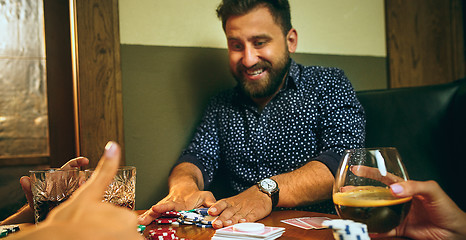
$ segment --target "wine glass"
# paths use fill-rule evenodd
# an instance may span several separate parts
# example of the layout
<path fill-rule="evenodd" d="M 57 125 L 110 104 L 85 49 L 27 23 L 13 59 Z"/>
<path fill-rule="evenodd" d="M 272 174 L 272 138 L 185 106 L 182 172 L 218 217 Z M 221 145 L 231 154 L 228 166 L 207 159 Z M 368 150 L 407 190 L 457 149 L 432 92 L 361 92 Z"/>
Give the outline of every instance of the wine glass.
<path fill-rule="evenodd" d="M 333 199 L 338 215 L 343 219 L 349 219 L 366 224 L 369 232 L 376 233 L 382 233 L 387 232 L 399 225 L 404 219 L 409 210 L 412 197 L 402 198 L 395 197 L 391 192 L 389 186 L 394 183 L 408 180 L 408 175 L 396 148 L 390 147 L 385 148 L 363 148 L 346 150 L 338 169 L 333 188 Z"/>

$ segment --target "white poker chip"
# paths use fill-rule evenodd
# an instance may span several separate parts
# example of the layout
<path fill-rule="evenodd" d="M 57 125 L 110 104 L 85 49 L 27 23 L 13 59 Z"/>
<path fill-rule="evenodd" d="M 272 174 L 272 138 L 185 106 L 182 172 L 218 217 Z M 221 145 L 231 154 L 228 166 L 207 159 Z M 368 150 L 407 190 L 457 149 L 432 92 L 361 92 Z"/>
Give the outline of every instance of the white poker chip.
<path fill-rule="evenodd" d="M 200 214 L 192 212 L 188 212 L 186 213 L 181 213 L 181 218 L 185 220 L 198 222 L 199 221 L 204 217 Z"/>
<path fill-rule="evenodd" d="M 335 219 L 331 219 L 333 220 L 326 220 L 322 222 L 322 226 L 323 226 L 334 229 L 345 229 L 348 225 L 352 225 L 359 224 L 351 220 Z"/>
<path fill-rule="evenodd" d="M 233 229 L 238 231 L 247 232 L 253 232 L 262 231 L 265 229 L 265 225 L 261 223 L 251 223 L 247 222 L 249 223 L 240 223 L 233 225 Z"/>
<path fill-rule="evenodd" d="M 331 228 L 335 239 L 348 240 L 369 240 L 370 238 L 367 231 L 367 225 L 349 220 L 335 219 L 337 220 L 327 220 L 322 223 L 322 225 Z"/>
<path fill-rule="evenodd" d="M 201 223 L 204 224 L 212 224 L 218 217 L 219 216 L 215 216 L 207 215 L 208 216 L 204 216 L 201 220 Z"/>

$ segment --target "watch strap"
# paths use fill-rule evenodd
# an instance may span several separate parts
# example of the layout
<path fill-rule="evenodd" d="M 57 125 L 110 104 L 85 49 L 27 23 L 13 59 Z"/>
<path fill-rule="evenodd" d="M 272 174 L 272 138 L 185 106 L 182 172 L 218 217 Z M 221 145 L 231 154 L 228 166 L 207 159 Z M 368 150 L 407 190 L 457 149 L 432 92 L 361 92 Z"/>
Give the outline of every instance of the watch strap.
<path fill-rule="evenodd" d="M 270 197 L 271 197 L 272 203 L 272 209 L 275 209 L 276 205 L 277 206 L 279 199 L 279 190 L 278 188 L 276 192 L 275 190 L 274 194 L 273 192 Z"/>

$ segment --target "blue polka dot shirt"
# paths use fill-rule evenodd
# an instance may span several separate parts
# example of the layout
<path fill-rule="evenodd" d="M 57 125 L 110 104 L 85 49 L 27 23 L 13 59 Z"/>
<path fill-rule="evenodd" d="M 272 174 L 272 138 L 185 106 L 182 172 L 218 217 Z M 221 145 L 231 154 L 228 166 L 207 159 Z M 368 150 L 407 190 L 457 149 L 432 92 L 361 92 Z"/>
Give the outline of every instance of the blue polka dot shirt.
<path fill-rule="evenodd" d="M 223 92 L 212 98 L 190 144 L 182 153 L 176 164 L 183 162 L 191 162 L 201 170 L 204 178 L 204 185 L 207 190 L 219 166 L 228 170 L 228 174 L 216 177 L 226 177 L 234 194 L 240 193 L 262 179 L 295 170 L 312 160 L 323 162 L 334 175 L 339 165 L 341 155 L 345 149 L 363 147 L 365 135 L 365 121 L 363 109 L 356 97 L 352 86 L 341 69 L 312 66 L 303 66 L 291 60 L 290 69 L 284 86 L 262 111 L 247 97 L 241 93 L 237 87 Z"/>

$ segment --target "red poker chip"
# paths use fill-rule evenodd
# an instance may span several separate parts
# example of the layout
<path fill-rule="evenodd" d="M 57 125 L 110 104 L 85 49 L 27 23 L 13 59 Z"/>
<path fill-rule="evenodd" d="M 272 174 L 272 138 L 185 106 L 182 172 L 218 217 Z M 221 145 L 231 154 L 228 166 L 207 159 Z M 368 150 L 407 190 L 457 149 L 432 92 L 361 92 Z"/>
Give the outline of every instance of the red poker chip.
<path fill-rule="evenodd" d="M 169 236 L 149 236 L 149 239 L 152 240 L 167 240 L 180 239 L 177 236 L 173 235 Z"/>
<path fill-rule="evenodd" d="M 161 217 L 170 217 L 172 218 L 179 217 L 182 215 L 179 212 L 175 211 L 168 211 L 166 212 L 161 214 Z"/>
<path fill-rule="evenodd" d="M 153 240 L 157 240 L 174 239 L 178 239 L 180 238 L 176 236 L 176 230 L 175 230 L 171 228 L 160 228 L 156 229 L 152 229 L 150 230 L 148 235 L 148 239 Z"/>
<path fill-rule="evenodd" d="M 171 224 L 172 222 L 176 222 L 177 220 L 177 218 L 159 218 L 155 220 L 156 223 L 161 224 Z"/>
<path fill-rule="evenodd" d="M 176 230 L 169 228 L 159 228 L 157 229 L 153 229 L 149 231 L 149 234 L 153 234 L 166 233 L 170 233 L 175 234 L 176 232 Z"/>

